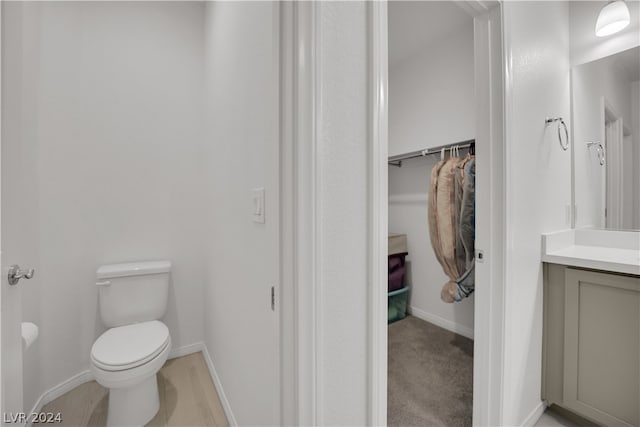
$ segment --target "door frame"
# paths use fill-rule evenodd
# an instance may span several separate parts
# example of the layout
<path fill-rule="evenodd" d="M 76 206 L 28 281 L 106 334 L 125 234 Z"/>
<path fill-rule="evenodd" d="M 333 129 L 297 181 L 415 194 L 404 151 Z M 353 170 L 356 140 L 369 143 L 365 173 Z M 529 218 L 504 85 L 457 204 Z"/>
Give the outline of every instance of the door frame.
<path fill-rule="evenodd" d="M 318 318 L 319 294 L 317 237 L 318 175 L 316 164 L 316 114 L 318 101 L 316 94 L 316 2 L 281 2 L 280 7 L 280 193 L 280 252 L 281 256 L 280 317 L 281 421 L 283 425 L 318 425 L 318 392 L 320 378 L 318 372 L 318 328 L 320 323 Z"/>
<path fill-rule="evenodd" d="M 322 179 L 317 152 L 317 126 L 321 119 L 318 70 L 319 17 L 318 2 L 282 2 L 281 7 L 281 196 L 281 344 L 281 408 L 283 425 L 322 425 L 322 369 L 318 362 L 321 356 L 322 314 L 320 285 L 322 260 L 318 247 L 321 231 L 317 212 L 322 208 L 318 191 Z M 386 1 L 366 3 L 368 31 L 369 81 L 377 81 L 379 86 L 368 94 L 368 101 L 380 108 L 368 108 L 369 137 L 376 140 L 367 154 L 369 162 L 368 249 L 367 260 L 368 278 L 386 286 L 386 215 L 387 191 L 386 113 L 379 115 L 380 109 L 386 108 Z M 378 326 L 367 330 L 368 374 L 367 425 L 386 425 L 386 323 L 387 296 L 369 291 L 366 296 L 369 320 Z M 385 191 L 375 193 L 371 181 Z M 372 372 L 385 372 L 378 376 Z M 377 233 L 381 227 L 385 233 Z M 384 311 L 384 317 L 377 315 Z"/>
<path fill-rule="evenodd" d="M 369 281 L 372 285 L 367 299 L 369 304 L 368 361 L 369 394 L 367 398 L 368 425 L 382 426 L 387 424 L 387 383 L 388 361 L 387 353 L 388 345 L 388 270 L 388 138 L 388 5 L 386 1 L 368 3 L 369 39 L 369 139 L 371 143 L 369 155 L 369 251 Z"/>
<path fill-rule="evenodd" d="M 502 2 L 470 2 L 475 4 L 476 13 L 474 18 L 476 110 L 476 159 L 476 200 L 485 202 L 476 204 L 476 220 L 479 225 L 476 229 L 476 289 L 474 319 L 474 382 L 473 425 L 503 425 L 505 339 L 504 335 L 506 311 L 505 303 L 506 283 L 506 259 L 507 237 L 506 202 L 507 186 L 506 177 L 506 124 L 504 119 L 506 108 L 506 96 L 509 92 L 509 65 L 504 48 L 503 30 L 504 24 Z M 484 261 L 479 260 L 479 251 L 483 252 Z"/>
<path fill-rule="evenodd" d="M 4 378 L 5 378 L 4 371 L 4 361 L 2 356 L 4 352 L 2 342 L 3 340 L 1 335 L 0 338 L 0 412 L 4 412 L 5 407 Z M 3 12 L 2 4 L 0 4 L 0 100 L 2 100 L 2 69 L 3 65 L 2 56 L 2 20 Z M 2 138 L 2 116 L 0 113 L 0 148 L 3 143 Z M 3 271 L 2 266 L 2 249 L 0 246 L 0 272 Z M 3 321 L 2 320 L 2 312 L 0 312 L 0 334 L 2 334 Z M 2 203 L 1 192 L 0 190 L 0 224 L 1 224 Z M 3 292 L 0 291 L 0 307 L 2 307 L 3 300 L 2 295 Z M 0 241 L 1 243 L 1 238 L 2 230 L 0 225 Z M 1 183 L 1 172 L 0 174 L 0 185 Z M 0 163 L 0 173 L 1 171 L 1 161 Z M 1 149 L 0 150 L 0 160 L 1 158 Z M 0 286 L 2 286 L 1 281 Z"/>
<path fill-rule="evenodd" d="M 2 414 L 1 425 L 6 425 L 4 413 L 15 417 L 24 411 L 23 400 L 23 351 L 21 333 L 21 317 L 22 305 L 20 285 L 10 286 L 7 279 L 8 266 L 5 266 L 7 258 L 4 247 L 0 247 L 0 376 L 0 410 Z M 1 1 L 0 6 L 0 83 L 2 79 L 3 55 L 2 48 L 2 25 L 5 3 Z M 0 117 L 0 148 L 6 142 L 2 140 L 3 130 L 2 116 Z M 0 99 L 3 99 L 2 89 L 0 84 Z M 2 214 L 1 197 L 0 198 L 0 219 Z M 0 243 L 2 231 L 0 226 Z"/>
<path fill-rule="evenodd" d="M 603 185 L 602 202 L 604 209 L 604 218 L 603 225 L 607 228 L 622 228 L 623 218 L 622 192 L 623 184 L 623 171 L 624 165 L 622 161 L 624 143 L 623 143 L 625 132 L 623 118 L 606 97 L 602 96 L 600 104 L 600 110 L 601 119 L 600 126 L 601 140 L 604 146 L 605 160 L 604 168 L 602 168 L 602 181 Z M 607 127 L 612 124 L 618 128 L 619 141 L 610 141 L 607 137 Z"/>

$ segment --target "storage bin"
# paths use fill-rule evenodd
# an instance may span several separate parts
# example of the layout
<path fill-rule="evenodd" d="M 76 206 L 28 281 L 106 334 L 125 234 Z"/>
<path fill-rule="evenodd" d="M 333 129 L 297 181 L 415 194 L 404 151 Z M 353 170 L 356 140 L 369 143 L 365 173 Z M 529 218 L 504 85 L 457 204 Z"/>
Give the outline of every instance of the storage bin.
<path fill-rule="evenodd" d="M 408 253 L 407 248 L 407 236 L 403 234 L 395 234 L 391 233 L 388 237 L 388 292 L 390 292 L 398 290 L 404 286 L 405 270 L 405 258 Z"/>
<path fill-rule="evenodd" d="M 388 322 L 389 324 L 401 319 L 405 318 L 406 314 L 408 300 L 408 296 L 409 286 L 388 293 Z"/>
<path fill-rule="evenodd" d="M 404 286 L 405 268 L 405 255 L 393 255 L 388 257 L 388 292 L 396 291 Z"/>
<path fill-rule="evenodd" d="M 407 237 L 405 234 L 401 234 L 389 233 L 388 236 L 388 254 L 389 256 L 397 254 L 402 254 L 406 255 L 408 252 Z"/>

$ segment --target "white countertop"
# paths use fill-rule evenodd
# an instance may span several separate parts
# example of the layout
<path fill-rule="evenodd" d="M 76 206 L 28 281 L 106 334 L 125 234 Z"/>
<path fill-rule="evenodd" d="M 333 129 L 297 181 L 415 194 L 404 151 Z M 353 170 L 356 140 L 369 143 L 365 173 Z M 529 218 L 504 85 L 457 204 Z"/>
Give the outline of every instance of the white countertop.
<path fill-rule="evenodd" d="M 578 229 L 542 234 L 542 261 L 550 263 L 636 275 L 640 276 L 640 232 L 585 229 Z"/>

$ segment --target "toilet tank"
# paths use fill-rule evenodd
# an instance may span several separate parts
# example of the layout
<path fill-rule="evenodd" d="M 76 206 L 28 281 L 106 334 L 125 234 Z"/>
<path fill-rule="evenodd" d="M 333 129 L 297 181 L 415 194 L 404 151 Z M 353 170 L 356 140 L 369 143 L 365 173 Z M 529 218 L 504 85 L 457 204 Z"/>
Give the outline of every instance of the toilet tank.
<path fill-rule="evenodd" d="M 171 267 L 171 261 L 151 261 L 149 262 L 141 262 L 105 265 L 98 268 L 96 285 L 98 286 L 100 315 L 104 325 L 108 327 L 115 327 L 130 324 L 161 319 L 165 313 L 167 305 L 169 282 Z"/>

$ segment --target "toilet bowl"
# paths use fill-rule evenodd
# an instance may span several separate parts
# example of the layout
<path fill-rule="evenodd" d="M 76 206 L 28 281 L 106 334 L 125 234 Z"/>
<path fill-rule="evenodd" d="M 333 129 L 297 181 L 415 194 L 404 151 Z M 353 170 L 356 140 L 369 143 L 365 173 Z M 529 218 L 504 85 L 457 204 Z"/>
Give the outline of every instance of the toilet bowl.
<path fill-rule="evenodd" d="M 152 419 L 159 409 L 159 402 L 156 375 L 166 360 L 171 348 L 171 341 L 167 327 L 161 322 L 156 320 L 109 329 L 96 340 L 91 351 L 91 370 L 97 382 L 110 390 L 108 414 L 108 426 L 142 426 Z"/>
<path fill-rule="evenodd" d="M 97 272 L 99 291 L 100 313 L 104 324 L 109 327 L 93 344 L 90 355 L 90 369 L 97 382 L 109 390 L 107 426 L 111 427 L 132 426 L 143 426 L 153 418 L 158 411 L 160 403 L 156 375 L 166 361 L 171 348 L 171 338 L 167 326 L 159 320 L 165 314 L 168 290 L 168 274 L 172 265 L 167 261 L 155 262 L 119 264 L 100 267 Z"/>

